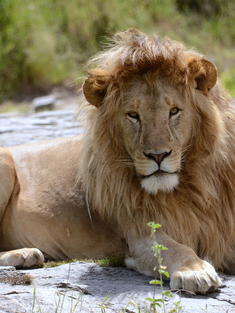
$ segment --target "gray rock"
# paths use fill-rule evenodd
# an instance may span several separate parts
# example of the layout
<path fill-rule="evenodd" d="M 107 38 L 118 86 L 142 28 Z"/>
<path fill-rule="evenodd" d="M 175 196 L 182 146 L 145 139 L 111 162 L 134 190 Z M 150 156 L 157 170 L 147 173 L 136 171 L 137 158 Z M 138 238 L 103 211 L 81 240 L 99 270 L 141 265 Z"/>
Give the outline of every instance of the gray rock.
<path fill-rule="evenodd" d="M 48 110 L 53 110 L 55 108 L 56 98 L 54 95 L 47 95 L 49 96 L 38 97 L 34 99 L 32 103 L 33 109 L 36 113 L 37 112 Z"/>
<path fill-rule="evenodd" d="M 101 267 L 93 263 L 76 262 L 52 268 L 47 268 L 19 271 L 15 271 L 20 274 L 29 274 L 33 279 L 33 285 L 18 285 L 0 284 L 0 313 L 31 312 L 54 312 L 59 308 L 58 312 L 68 313 L 71 312 L 102 312 L 101 307 L 105 308 L 105 313 L 122 312 L 138 312 L 138 306 L 142 309 L 141 312 L 146 312 L 145 309 L 150 307 L 147 298 L 154 298 L 161 298 L 161 290 L 149 284 L 150 278 L 133 271 L 123 268 Z M 206 313 L 204 312 L 222 313 L 235 312 L 235 277 L 224 276 L 224 287 L 219 292 L 211 294 L 207 296 L 190 296 L 183 294 L 174 294 L 173 298 L 165 303 L 168 311 L 174 307 L 176 302 L 180 301 L 183 313 Z M 166 284 L 163 289 L 167 291 L 170 287 Z"/>
<path fill-rule="evenodd" d="M 0 146 L 9 146 L 16 145 L 38 141 L 52 138 L 76 135 L 80 134 L 82 131 L 81 126 L 79 129 L 79 124 L 76 119 L 76 110 L 74 107 L 73 109 L 43 112 L 30 114 L 0 114 Z"/>
<path fill-rule="evenodd" d="M 0 266 L 0 275 L 3 273 L 11 271 L 15 271 L 17 269 L 13 266 Z"/>

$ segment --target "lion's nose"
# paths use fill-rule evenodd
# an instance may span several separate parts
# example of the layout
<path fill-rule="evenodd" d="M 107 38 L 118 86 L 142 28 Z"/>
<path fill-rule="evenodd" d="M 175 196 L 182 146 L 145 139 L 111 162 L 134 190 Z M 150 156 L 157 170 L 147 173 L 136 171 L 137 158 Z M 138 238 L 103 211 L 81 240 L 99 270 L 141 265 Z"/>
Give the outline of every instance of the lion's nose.
<path fill-rule="evenodd" d="M 144 155 L 149 158 L 153 160 L 159 165 L 160 165 L 163 160 L 171 154 L 172 150 L 171 150 L 167 152 L 162 152 L 148 153 L 144 152 Z"/>

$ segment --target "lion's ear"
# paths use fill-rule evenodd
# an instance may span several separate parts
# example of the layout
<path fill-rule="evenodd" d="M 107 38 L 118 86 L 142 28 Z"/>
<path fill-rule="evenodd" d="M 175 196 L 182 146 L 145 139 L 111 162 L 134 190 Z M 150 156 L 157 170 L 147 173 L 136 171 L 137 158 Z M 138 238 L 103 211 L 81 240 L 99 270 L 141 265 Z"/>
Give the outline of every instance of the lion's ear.
<path fill-rule="evenodd" d="M 215 65 L 211 62 L 205 59 L 191 58 L 188 63 L 189 72 L 190 74 L 190 78 L 195 80 L 196 84 L 196 89 L 198 89 L 202 91 L 205 95 L 207 95 L 210 89 L 213 88 L 217 81 L 217 70 Z"/>
<path fill-rule="evenodd" d="M 87 101 L 91 104 L 97 107 L 101 105 L 104 98 L 106 94 L 107 88 L 110 82 L 112 77 L 107 71 L 100 69 L 96 69 L 89 71 L 88 76 L 83 85 L 83 92 Z"/>

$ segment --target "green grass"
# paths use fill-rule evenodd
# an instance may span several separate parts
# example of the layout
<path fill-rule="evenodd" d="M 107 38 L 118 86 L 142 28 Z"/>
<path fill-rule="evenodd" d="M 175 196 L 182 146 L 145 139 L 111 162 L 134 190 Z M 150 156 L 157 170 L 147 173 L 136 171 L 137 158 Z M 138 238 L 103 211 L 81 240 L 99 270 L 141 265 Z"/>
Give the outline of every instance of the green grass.
<path fill-rule="evenodd" d="M 49 261 L 44 263 L 43 266 L 44 268 L 48 268 L 55 267 L 66 264 L 74 262 L 76 262 L 79 260 L 75 259 L 71 259 L 71 260 L 55 261 Z"/>
<path fill-rule="evenodd" d="M 224 86 L 230 93 L 234 98 L 235 96 L 235 67 L 231 67 L 233 68 L 228 69 L 222 73 L 221 78 L 222 83 Z"/>
<path fill-rule="evenodd" d="M 113 256 L 113 257 L 97 259 L 75 259 L 59 261 L 51 261 L 45 262 L 43 267 L 47 268 L 52 267 L 61 266 L 59 265 L 67 264 L 73 262 L 77 262 L 77 261 L 89 263 L 95 263 L 99 265 L 99 266 L 106 267 L 110 266 L 111 267 L 120 267 L 124 266 L 124 261 L 123 257 L 119 257 Z"/>
<path fill-rule="evenodd" d="M 27 113 L 31 111 L 32 109 L 31 105 L 28 103 L 17 103 L 9 101 L 5 101 L 0 107 L 0 113 L 10 113 L 14 112 L 23 113 Z"/>
<path fill-rule="evenodd" d="M 34 1 L 0 0 L 0 100 L 21 92 L 29 92 L 33 90 L 47 90 L 58 84 L 69 84 L 84 71 L 83 66 L 89 57 L 101 49 L 102 43 L 106 43 L 106 37 L 117 31 L 124 30 L 130 27 L 136 27 L 149 33 L 157 33 L 162 36 L 167 36 L 184 42 L 190 47 L 194 47 L 207 55 L 217 63 L 226 86 L 230 91 L 234 92 L 235 79 L 233 74 L 230 75 L 231 70 L 235 65 L 235 1 L 209 0 L 205 3 L 210 4 L 208 13 L 208 4 L 206 11 L 201 4 L 202 9 L 192 11 L 189 4 L 179 11 L 179 4 L 183 0 L 112 0 L 72 0 L 68 1 L 58 0 L 40 0 Z M 203 3 L 198 0 L 194 0 L 195 3 Z M 133 6 L 139 10 L 133 10 Z M 226 74 L 222 73 L 226 70 Z"/>
<path fill-rule="evenodd" d="M 123 257 L 108 257 L 110 258 L 96 259 L 97 260 L 88 259 L 80 260 L 83 262 L 89 262 L 87 263 L 93 262 L 103 267 L 123 267 L 124 265 L 124 261 Z"/>

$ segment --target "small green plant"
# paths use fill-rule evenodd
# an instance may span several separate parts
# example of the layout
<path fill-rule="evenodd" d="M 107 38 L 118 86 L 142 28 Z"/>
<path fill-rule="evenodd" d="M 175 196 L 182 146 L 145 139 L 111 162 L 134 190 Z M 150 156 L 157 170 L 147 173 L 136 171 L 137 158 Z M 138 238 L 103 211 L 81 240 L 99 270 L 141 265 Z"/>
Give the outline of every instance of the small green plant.
<path fill-rule="evenodd" d="M 158 313 L 159 309 L 165 313 L 167 313 L 166 303 L 172 298 L 173 298 L 173 293 L 169 290 L 164 290 L 163 286 L 164 282 L 163 283 L 164 277 L 168 279 L 170 276 L 169 272 L 168 272 L 166 267 L 163 263 L 163 261 L 162 252 L 168 250 L 168 248 L 161 244 L 160 244 L 154 240 L 152 247 L 154 255 L 156 259 L 156 264 L 157 264 L 154 268 L 154 270 L 158 279 L 151 280 L 149 283 L 154 286 L 154 293 L 153 298 L 149 297 L 145 299 L 150 302 L 150 313 Z M 178 313 L 182 310 L 181 301 L 177 301 L 173 303 L 173 308 L 170 309 L 169 313 Z M 153 222 L 149 222 L 147 225 L 150 227 L 151 231 L 151 236 L 153 237 L 156 232 L 162 226 L 159 224 L 157 224 Z M 161 296 L 160 298 L 156 298 L 156 286 L 160 286 L 161 290 Z"/>

